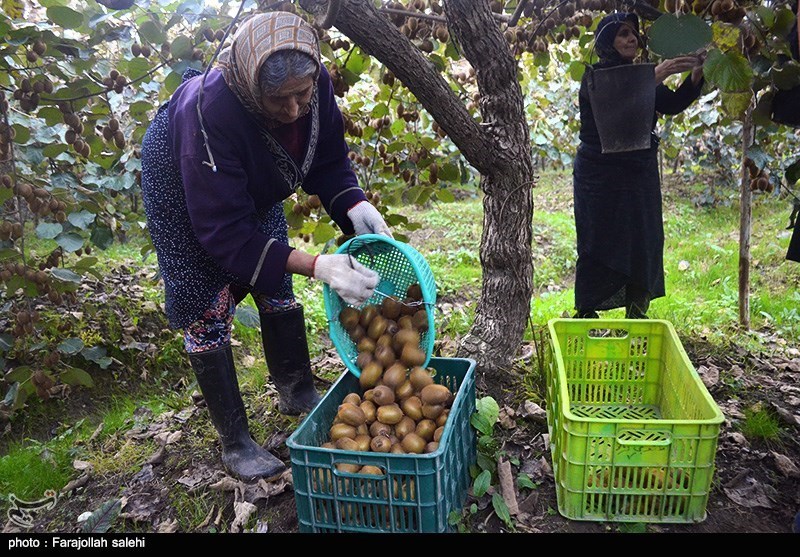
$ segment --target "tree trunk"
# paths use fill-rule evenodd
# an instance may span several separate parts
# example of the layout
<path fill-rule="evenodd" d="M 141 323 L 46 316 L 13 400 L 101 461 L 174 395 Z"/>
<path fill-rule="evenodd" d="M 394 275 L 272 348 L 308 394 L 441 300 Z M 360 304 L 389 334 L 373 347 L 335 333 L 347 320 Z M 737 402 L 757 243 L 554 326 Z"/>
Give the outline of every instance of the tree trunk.
<path fill-rule="evenodd" d="M 745 115 L 743 127 L 742 159 L 740 193 L 740 227 L 739 250 L 739 323 L 748 330 L 750 326 L 750 309 L 749 286 L 750 260 L 751 220 L 752 210 L 752 193 L 750 189 L 749 171 L 743 162 L 747 156 L 747 151 L 752 144 L 754 136 L 754 132 L 751 109 L 749 107 Z"/>
<path fill-rule="evenodd" d="M 432 64 L 391 22 L 378 11 L 371 0 L 342 0 L 334 26 L 393 72 L 412 93 L 450 137 L 469 163 L 481 173 L 480 185 L 484 193 L 484 225 L 480 253 L 483 275 L 483 283 L 474 323 L 458 351 L 458 356 L 474 358 L 490 384 L 493 374 L 509 369 L 522 337 L 529 316 L 533 267 L 531 253 L 534 173 L 528 125 L 525 118 L 523 96 L 517 78 L 517 64 L 489 8 L 489 3 L 470 0 L 445 0 L 445 11 L 450 32 L 475 70 L 480 94 L 481 125 L 474 121 L 464 106 Z M 327 0 L 299 0 L 303 8 L 314 13 L 324 13 Z"/>

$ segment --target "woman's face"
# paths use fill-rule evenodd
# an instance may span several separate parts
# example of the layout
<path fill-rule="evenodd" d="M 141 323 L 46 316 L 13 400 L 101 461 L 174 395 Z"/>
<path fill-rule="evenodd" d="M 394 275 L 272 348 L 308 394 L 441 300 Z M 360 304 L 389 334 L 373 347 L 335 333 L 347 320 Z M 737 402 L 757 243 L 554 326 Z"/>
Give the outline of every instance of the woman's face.
<path fill-rule="evenodd" d="M 613 46 L 623 59 L 629 61 L 633 61 L 637 54 L 639 42 L 638 35 L 634 29 L 629 25 L 623 23 L 620 27 L 614 39 Z"/>
<path fill-rule="evenodd" d="M 297 120 L 311 99 L 314 81 L 311 75 L 301 79 L 291 77 L 286 80 L 280 89 L 269 94 L 263 94 L 261 100 L 262 106 L 269 117 L 284 124 L 288 124 Z"/>

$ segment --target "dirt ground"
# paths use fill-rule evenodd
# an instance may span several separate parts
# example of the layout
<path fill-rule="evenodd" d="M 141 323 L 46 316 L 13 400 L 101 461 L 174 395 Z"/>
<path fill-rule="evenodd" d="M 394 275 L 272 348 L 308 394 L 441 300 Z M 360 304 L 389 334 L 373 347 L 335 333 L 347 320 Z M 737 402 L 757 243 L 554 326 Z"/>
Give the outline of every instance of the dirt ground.
<path fill-rule="evenodd" d="M 712 354 L 702 342 L 684 346 L 726 417 L 719 436 L 715 477 L 708 500 L 706 520 L 691 525 L 609 523 L 568 520 L 559 514 L 550 453 L 545 447 L 547 426 L 510 391 L 492 393 L 501 405 L 501 421 L 496 429 L 515 476 L 524 471 L 536 485 L 535 489 L 516 489 L 514 496 L 519 508 L 512 529 L 498 518 L 490 502 L 492 490 L 479 499 L 468 496 L 464 509 L 475 503 L 476 511 L 462 519 L 462 529 L 469 532 L 572 533 L 633 532 L 731 533 L 790 533 L 793 520 L 800 507 L 800 443 L 798 439 L 800 412 L 800 356 L 791 354 L 756 355 L 733 349 L 725 355 Z M 247 484 L 233 480 L 220 471 L 217 442 L 197 439 L 196 431 L 210 426 L 203 406 L 188 404 L 184 410 L 156 416 L 143 409 L 125 436 L 125 444 L 151 443 L 157 449 L 143 462 L 133 462 L 120 474 L 93 475 L 90 463 L 77 470 L 72 482 L 62 490 L 58 506 L 35 516 L 34 532 L 79 532 L 78 516 L 112 500 L 122 500 L 123 507 L 111 526 L 111 532 L 227 532 L 246 531 L 284 533 L 298 532 L 298 520 L 290 473 L 276 481 Z M 767 442 L 746 438 L 738 431 L 746 410 L 756 407 L 767 410 L 781 420 L 781 438 Z M 264 444 L 288 464 L 289 455 L 285 442 L 293 427 L 289 421 L 285 431 L 276 431 Z M 185 513 L 177 513 L 177 503 L 188 498 L 197 502 L 196 523 L 186 524 Z M 332 349 L 316 361 L 318 368 L 336 363 Z M 21 531 L 9 522 L 4 531 Z M 107 443 L 111 450 L 119 450 L 119 443 Z"/>

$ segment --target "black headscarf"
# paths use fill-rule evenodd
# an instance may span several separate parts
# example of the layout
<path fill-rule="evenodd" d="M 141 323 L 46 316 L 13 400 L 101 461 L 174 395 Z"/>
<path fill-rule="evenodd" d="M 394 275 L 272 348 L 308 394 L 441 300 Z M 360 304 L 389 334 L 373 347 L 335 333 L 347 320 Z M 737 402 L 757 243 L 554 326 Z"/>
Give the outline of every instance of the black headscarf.
<path fill-rule="evenodd" d="M 619 30 L 622 25 L 630 25 L 639 35 L 639 22 L 636 14 L 623 12 L 617 12 L 608 15 L 601 20 L 598 25 L 595 32 L 595 49 L 600 59 L 601 64 L 606 65 L 614 65 L 631 62 L 622 59 L 619 53 L 614 47 L 613 43 Z"/>

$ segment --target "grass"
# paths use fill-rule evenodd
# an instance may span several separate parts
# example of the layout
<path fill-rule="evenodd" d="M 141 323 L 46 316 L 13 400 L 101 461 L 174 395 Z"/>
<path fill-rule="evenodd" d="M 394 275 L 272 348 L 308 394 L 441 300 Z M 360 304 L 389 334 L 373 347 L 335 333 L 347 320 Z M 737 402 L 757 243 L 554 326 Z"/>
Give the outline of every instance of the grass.
<path fill-rule="evenodd" d="M 769 442 L 774 441 L 778 441 L 781 435 L 781 430 L 778 418 L 774 413 L 758 404 L 744 410 L 745 417 L 739 425 L 741 432 L 749 439 L 758 439 Z"/>

